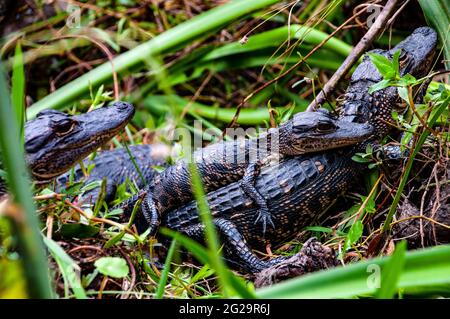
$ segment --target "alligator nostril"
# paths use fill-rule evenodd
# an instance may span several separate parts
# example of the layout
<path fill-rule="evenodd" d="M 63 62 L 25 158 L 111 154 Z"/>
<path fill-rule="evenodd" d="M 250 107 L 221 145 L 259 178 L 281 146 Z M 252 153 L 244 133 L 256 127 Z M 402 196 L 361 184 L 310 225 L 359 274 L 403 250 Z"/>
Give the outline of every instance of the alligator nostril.
<path fill-rule="evenodd" d="M 118 108 L 123 110 L 128 109 L 130 108 L 130 104 L 129 104 L 125 102 L 116 102 L 114 105 Z"/>

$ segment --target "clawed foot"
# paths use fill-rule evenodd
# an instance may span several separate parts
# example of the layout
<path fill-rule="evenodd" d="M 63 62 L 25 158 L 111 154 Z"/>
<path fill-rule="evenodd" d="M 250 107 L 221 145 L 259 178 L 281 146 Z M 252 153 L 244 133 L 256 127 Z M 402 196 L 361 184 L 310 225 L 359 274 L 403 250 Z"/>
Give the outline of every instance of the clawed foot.
<path fill-rule="evenodd" d="M 261 222 L 263 227 L 263 234 L 265 234 L 267 228 L 267 224 L 268 225 L 272 226 L 272 228 L 275 228 L 275 226 L 272 220 L 272 218 L 271 214 L 268 209 L 261 209 L 259 213 L 257 219 L 256 217 L 255 224 L 256 224 L 259 222 Z"/>
<path fill-rule="evenodd" d="M 148 224 L 149 234 L 150 237 L 154 237 L 156 234 L 158 227 L 160 223 L 160 220 L 155 203 L 151 194 L 147 194 L 147 196 L 145 197 L 141 207 L 142 211 L 143 214 L 145 219 Z"/>
<path fill-rule="evenodd" d="M 410 155 L 410 151 L 408 148 L 400 149 L 402 148 L 398 145 L 389 145 L 379 146 L 379 145 L 374 147 L 374 153 L 377 159 L 382 160 L 393 160 L 391 161 L 406 160 Z"/>

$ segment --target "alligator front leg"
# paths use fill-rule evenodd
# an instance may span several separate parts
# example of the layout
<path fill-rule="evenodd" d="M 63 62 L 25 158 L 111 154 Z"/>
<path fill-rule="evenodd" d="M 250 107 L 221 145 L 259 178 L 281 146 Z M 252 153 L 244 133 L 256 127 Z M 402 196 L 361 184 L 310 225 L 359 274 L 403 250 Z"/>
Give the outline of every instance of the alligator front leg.
<path fill-rule="evenodd" d="M 161 220 L 157 210 L 155 202 L 153 198 L 153 194 L 150 192 L 148 193 L 147 193 L 140 208 L 144 217 L 148 224 L 149 234 L 149 236 L 153 237 L 156 233 L 160 224 Z"/>
<path fill-rule="evenodd" d="M 256 273 L 287 259 L 284 257 L 274 258 L 274 259 L 267 261 L 262 260 L 254 254 L 248 245 L 245 239 L 234 224 L 230 221 L 222 218 L 218 218 L 213 221 L 221 240 L 224 245 L 225 258 L 228 263 L 236 266 L 248 272 Z M 204 241 L 204 230 L 205 228 L 203 224 L 196 224 L 198 225 L 190 226 L 181 232 L 198 241 Z"/>
<path fill-rule="evenodd" d="M 412 138 L 402 150 L 401 144 L 392 145 L 386 144 L 388 145 L 382 145 L 378 142 L 372 142 L 370 143 L 373 149 L 373 154 L 376 160 L 381 161 L 389 161 L 398 162 L 401 160 L 407 160 L 410 155 L 410 150 L 409 150 L 412 146 Z M 405 132 L 401 138 L 402 141 L 405 134 Z"/>
<path fill-rule="evenodd" d="M 149 236 L 151 237 L 155 235 L 159 226 L 161 221 L 154 199 L 152 192 L 147 186 L 145 188 L 139 191 L 139 192 L 112 209 L 122 209 L 124 217 L 130 218 L 134 209 L 140 199 L 143 202 L 139 205 L 135 223 L 138 229 L 139 233 L 141 233 L 149 229 Z"/>
<path fill-rule="evenodd" d="M 240 183 L 240 185 L 245 194 L 253 200 L 257 204 L 259 208 L 257 217 L 255 223 L 262 222 L 263 232 L 264 233 L 266 232 L 267 224 L 271 225 L 273 228 L 275 227 L 272 218 L 270 211 L 269 211 L 267 203 L 263 196 L 257 191 L 255 187 L 255 183 L 256 179 L 260 172 L 261 165 L 261 162 L 251 163 L 248 167 Z"/>

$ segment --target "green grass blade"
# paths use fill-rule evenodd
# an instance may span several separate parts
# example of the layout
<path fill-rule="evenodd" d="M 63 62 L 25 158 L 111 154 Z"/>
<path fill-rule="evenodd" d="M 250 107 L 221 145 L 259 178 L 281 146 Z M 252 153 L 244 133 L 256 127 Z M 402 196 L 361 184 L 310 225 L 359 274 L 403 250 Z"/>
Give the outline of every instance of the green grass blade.
<path fill-rule="evenodd" d="M 444 55 L 446 60 L 445 65 L 447 69 L 450 69 L 450 5 L 448 0 L 418 0 L 426 19 L 431 26 L 435 28 L 438 34 L 443 45 Z"/>
<path fill-rule="evenodd" d="M 196 200 L 199 213 L 202 223 L 205 227 L 205 238 L 208 248 L 208 253 L 211 267 L 215 270 L 222 289 L 222 293 L 224 297 L 229 296 L 232 288 L 229 278 L 229 272 L 222 258 L 222 256 L 219 241 L 215 228 L 210 210 L 207 201 L 200 175 L 199 175 L 197 167 L 193 159 L 189 161 L 189 169 L 191 176 L 192 188 L 194 196 Z"/>
<path fill-rule="evenodd" d="M 208 252 L 208 250 L 197 242 L 186 236 L 174 231 L 167 228 L 163 228 L 159 231 L 164 235 L 172 238 L 187 248 L 192 255 L 205 265 L 211 265 L 211 256 Z M 227 269 L 227 274 L 229 282 L 230 287 L 232 287 L 237 295 L 249 299 L 253 299 L 256 297 L 252 289 L 248 288 L 245 284 L 242 279 L 236 276 L 231 272 Z M 212 270 L 216 272 L 213 268 Z"/>
<path fill-rule="evenodd" d="M 350 298 L 363 295 L 367 296 L 371 296 L 375 294 L 379 288 L 377 284 L 378 280 L 372 279 L 383 275 L 383 271 L 392 257 L 382 257 L 324 271 L 320 271 L 309 275 L 289 280 L 271 287 L 261 289 L 256 291 L 257 296 L 261 298 Z M 419 288 L 424 287 L 428 289 L 434 285 L 450 284 L 450 245 L 443 245 L 435 247 L 408 252 L 405 258 L 405 264 L 404 269 L 399 278 L 397 287 L 406 291 L 420 291 Z"/>
<path fill-rule="evenodd" d="M 142 181 L 143 185 L 147 185 L 147 182 L 143 175 L 141 170 L 137 164 L 134 157 L 129 148 L 126 142 L 122 144 L 124 145 L 128 155 L 134 167 L 137 171 L 139 175 L 140 179 L 141 177 L 141 183 Z"/>
<path fill-rule="evenodd" d="M 25 112 L 25 76 L 23 60 L 23 56 L 21 47 L 20 42 L 16 45 L 12 74 L 12 79 L 11 98 L 13 109 L 15 113 L 16 118 L 19 129 L 20 141 L 20 145 L 24 145 L 24 134 Z"/>
<path fill-rule="evenodd" d="M 211 213 L 207 201 L 200 175 L 199 174 L 193 158 L 189 163 L 189 170 L 191 174 L 192 190 L 197 203 L 199 213 L 202 223 L 205 227 L 205 238 L 208 248 L 208 253 L 211 267 L 215 270 L 221 285 L 223 297 L 229 296 L 232 294 L 237 294 L 246 298 L 253 296 L 252 292 L 245 286 L 243 282 L 238 279 L 234 275 L 227 267 L 222 257 L 218 234 L 216 232 Z"/>
<path fill-rule="evenodd" d="M 168 252 L 163 270 L 160 278 L 155 296 L 155 299 L 160 299 L 163 297 L 164 293 L 164 289 L 167 282 L 171 264 L 175 250 L 177 245 L 177 240 L 173 239 Z"/>
<path fill-rule="evenodd" d="M 317 45 L 327 38 L 329 35 L 321 31 L 301 25 L 291 25 L 290 27 L 285 26 L 261 33 L 250 37 L 247 43 L 243 44 L 236 42 L 221 47 L 212 51 L 203 58 L 202 61 L 206 61 L 215 59 L 230 55 L 246 53 L 271 47 L 277 47 L 279 46 L 288 39 L 289 31 L 290 29 L 290 37 L 292 41 L 297 40 L 302 40 L 307 43 Z M 323 45 L 323 49 L 327 49 L 340 55 L 346 57 L 352 50 L 353 47 L 340 40 L 332 37 Z"/>
<path fill-rule="evenodd" d="M 188 249 L 193 256 L 198 259 L 201 263 L 206 264 L 210 264 L 210 259 L 208 254 L 207 249 L 197 242 L 186 236 L 182 234 L 167 228 L 162 227 L 160 233 L 166 236 L 170 237 L 175 240 Z"/>
<path fill-rule="evenodd" d="M 274 4 L 281 0 L 236 0 L 215 8 L 199 15 L 188 21 L 178 25 L 129 51 L 122 54 L 112 60 L 114 67 L 108 62 L 103 64 L 57 90 L 31 106 L 27 112 L 29 118 L 34 118 L 39 111 L 48 108 L 62 108 L 69 103 L 89 91 L 89 86 L 96 86 L 108 81 L 112 80 L 113 68 L 117 73 L 122 74 L 139 65 L 143 65 L 149 57 L 165 53 L 172 50 L 195 39 L 204 37 L 213 31 L 250 13 Z"/>
<path fill-rule="evenodd" d="M 175 95 L 168 96 L 164 95 L 153 95 L 147 97 L 144 101 L 144 106 L 153 113 L 160 114 L 164 114 L 170 111 L 169 105 L 176 107 L 178 112 L 184 109 L 184 107 L 190 103 L 190 101 L 179 96 Z M 218 120 L 225 123 L 229 123 L 233 118 L 236 113 L 236 108 L 222 108 L 204 105 L 200 103 L 195 102 L 190 104 L 191 106 L 188 111 L 189 114 L 195 114 L 208 119 L 214 120 Z M 237 123 L 244 125 L 252 125 L 261 124 L 270 119 L 269 111 L 267 108 L 247 109 L 245 108 L 241 110 Z M 294 112 L 300 111 L 306 107 L 308 103 L 306 101 L 305 104 L 295 106 Z M 274 109 L 280 112 L 284 112 L 289 108 L 285 107 L 275 107 Z"/>
<path fill-rule="evenodd" d="M 40 226 L 36 214 L 26 167 L 23 150 L 20 146 L 19 132 L 13 110 L 10 103 L 6 80 L 4 74 L 3 67 L 0 63 L 0 148 L 4 167 L 8 177 L 9 188 L 15 201 L 23 211 L 23 215 L 13 219 L 13 223 L 16 229 L 19 249 L 23 262 L 28 288 L 29 296 L 33 298 L 52 298 L 52 293 L 48 270 L 49 269 L 46 255 L 40 232 Z"/>
<path fill-rule="evenodd" d="M 405 261 L 406 245 L 406 241 L 402 241 L 397 245 L 394 253 L 387 264 L 386 269 L 382 272 L 380 289 L 377 292 L 376 297 L 380 299 L 392 298 L 396 294 L 398 281 L 402 272 L 404 268 Z"/>

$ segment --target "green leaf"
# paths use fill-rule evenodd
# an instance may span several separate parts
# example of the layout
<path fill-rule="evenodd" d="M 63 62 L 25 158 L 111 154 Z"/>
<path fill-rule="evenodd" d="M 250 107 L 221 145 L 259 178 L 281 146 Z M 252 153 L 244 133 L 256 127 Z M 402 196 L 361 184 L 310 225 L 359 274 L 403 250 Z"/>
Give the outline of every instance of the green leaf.
<path fill-rule="evenodd" d="M 387 263 L 385 267 L 382 268 L 381 275 L 381 284 L 380 288 L 377 292 L 376 297 L 381 299 L 392 298 L 397 290 L 397 287 L 400 276 L 404 268 L 405 263 L 406 249 L 406 241 L 402 241 L 397 245 L 394 253 L 390 259 Z"/>
<path fill-rule="evenodd" d="M 369 169 L 371 169 L 375 168 L 378 164 L 376 163 L 370 163 L 368 166 Z"/>
<path fill-rule="evenodd" d="M 214 270 L 211 269 L 209 265 L 205 265 L 192 277 L 191 278 L 189 283 L 191 284 L 191 285 L 196 283 L 201 280 L 203 280 L 213 275 L 214 274 Z"/>
<path fill-rule="evenodd" d="M 305 227 L 305 230 L 317 232 L 330 233 L 331 233 L 334 231 L 330 228 L 319 226 L 307 226 L 309 227 Z"/>
<path fill-rule="evenodd" d="M 291 40 L 298 40 L 299 46 L 303 46 L 307 43 L 317 45 L 328 37 L 328 34 L 310 27 L 294 24 L 293 25 L 276 28 L 268 31 L 253 35 L 249 37 L 248 42 L 243 45 L 238 42 L 233 42 L 213 50 L 203 57 L 201 61 L 215 60 L 227 56 L 246 53 L 252 53 L 262 49 L 278 47 L 284 43 L 290 35 Z M 347 56 L 351 48 L 344 42 L 332 36 L 324 45 L 325 49 L 338 53 L 342 56 Z"/>
<path fill-rule="evenodd" d="M 349 248 L 350 250 L 351 246 L 359 240 L 362 234 L 363 230 L 363 225 L 361 221 L 362 220 L 357 220 L 351 227 L 345 241 L 342 251 L 342 253 L 345 253 Z"/>
<path fill-rule="evenodd" d="M 406 74 L 406 75 L 399 79 L 398 81 L 398 85 L 403 86 L 412 86 L 416 84 L 418 82 L 416 78 L 410 74 Z"/>
<path fill-rule="evenodd" d="M 390 86 L 391 84 L 391 80 L 385 79 L 381 81 L 375 84 L 374 84 L 370 87 L 369 88 L 368 93 L 371 94 L 375 92 L 383 89 Z"/>
<path fill-rule="evenodd" d="M 113 246 L 123 238 L 125 234 L 125 231 L 121 231 L 110 239 L 105 243 L 104 248 L 109 248 Z"/>
<path fill-rule="evenodd" d="M 395 75 L 393 75 L 397 77 L 400 76 L 399 71 L 399 57 L 401 53 L 401 50 L 397 50 L 394 54 L 393 56 L 392 63 L 393 70 L 395 71 Z"/>
<path fill-rule="evenodd" d="M 85 238 L 89 238 L 93 237 L 99 233 L 99 228 L 93 226 L 77 223 L 79 224 L 65 224 L 61 226 L 61 228 L 60 233 L 62 237 L 67 239 L 70 238 L 78 238 L 80 239 Z"/>
<path fill-rule="evenodd" d="M 123 209 L 121 208 L 116 208 L 112 210 L 107 212 L 107 216 L 109 217 L 114 216 L 118 216 L 122 214 L 123 213 Z"/>
<path fill-rule="evenodd" d="M 369 159 L 363 158 L 359 156 L 355 156 L 357 155 L 353 156 L 352 155 L 352 160 L 359 163 L 368 163 L 372 161 Z"/>
<path fill-rule="evenodd" d="M 90 32 L 92 32 L 96 39 L 106 43 L 107 44 L 117 52 L 120 52 L 120 46 L 116 43 L 114 41 L 108 32 L 105 31 L 99 28 L 89 28 Z"/>
<path fill-rule="evenodd" d="M 221 108 L 214 105 L 208 105 L 197 103 L 198 102 L 189 103 L 189 100 L 176 95 L 150 95 L 144 99 L 144 108 L 154 114 L 161 115 L 169 112 L 171 108 L 181 111 L 185 108 L 188 103 L 192 106 L 186 112 L 192 115 L 197 115 L 205 118 L 228 123 L 231 121 L 236 113 L 236 108 Z M 255 109 L 245 108 L 241 110 L 237 123 L 244 125 L 255 125 L 263 123 L 265 121 L 269 121 L 270 115 L 267 108 L 257 108 Z M 294 113 L 302 111 L 306 108 L 307 104 L 306 102 L 295 106 Z M 289 108 L 284 107 L 275 107 L 276 111 L 281 113 Z"/>
<path fill-rule="evenodd" d="M 391 113 L 392 118 L 396 121 L 399 121 L 399 113 L 395 110 L 394 109 Z"/>
<path fill-rule="evenodd" d="M 216 272 L 218 276 L 218 280 L 221 285 L 222 293 L 225 298 L 232 290 L 232 286 L 230 280 L 231 272 L 229 271 L 222 258 L 222 253 L 220 249 L 220 244 L 218 235 L 216 231 L 214 223 L 209 206 L 208 205 L 202 181 L 195 161 L 189 161 L 189 171 L 191 175 L 192 190 L 197 203 L 198 212 L 203 225 L 204 225 L 205 241 L 207 242 L 208 250 L 209 262 L 211 266 Z"/>
<path fill-rule="evenodd" d="M 76 298 L 81 299 L 86 299 L 87 296 L 83 287 L 79 276 L 80 268 L 77 264 L 56 242 L 49 238 L 43 237 L 44 242 L 46 245 L 49 251 L 57 263 L 63 277 L 65 283 L 64 288 L 65 292 L 65 296 L 68 297 L 68 286 L 72 289 L 74 294 Z"/>
<path fill-rule="evenodd" d="M 400 97 L 409 105 L 408 90 L 406 87 L 398 87 L 397 90 Z"/>
<path fill-rule="evenodd" d="M 394 78 L 396 73 L 396 71 L 394 67 L 392 62 L 389 59 L 382 55 L 374 53 L 368 53 L 370 59 L 384 79 L 388 79 L 389 80 Z"/>
<path fill-rule="evenodd" d="M 156 171 L 156 172 L 160 173 L 166 169 L 166 167 L 158 165 L 153 165 L 150 167 Z"/>
<path fill-rule="evenodd" d="M 127 264 L 126 260 L 120 257 L 102 257 L 96 260 L 94 264 L 98 271 L 104 275 L 109 276 L 115 278 L 123 278 L 127 276 L 129 272 L 129 268 Z"/>
<path fill-rule="evenodd" d="M 82 186 L 80 190 L 80 191 L 85 192 L 95 189 L 101 186 L 102 182 L 101 180 L 96 180 L 98 181 L 94 181 Z"/>

